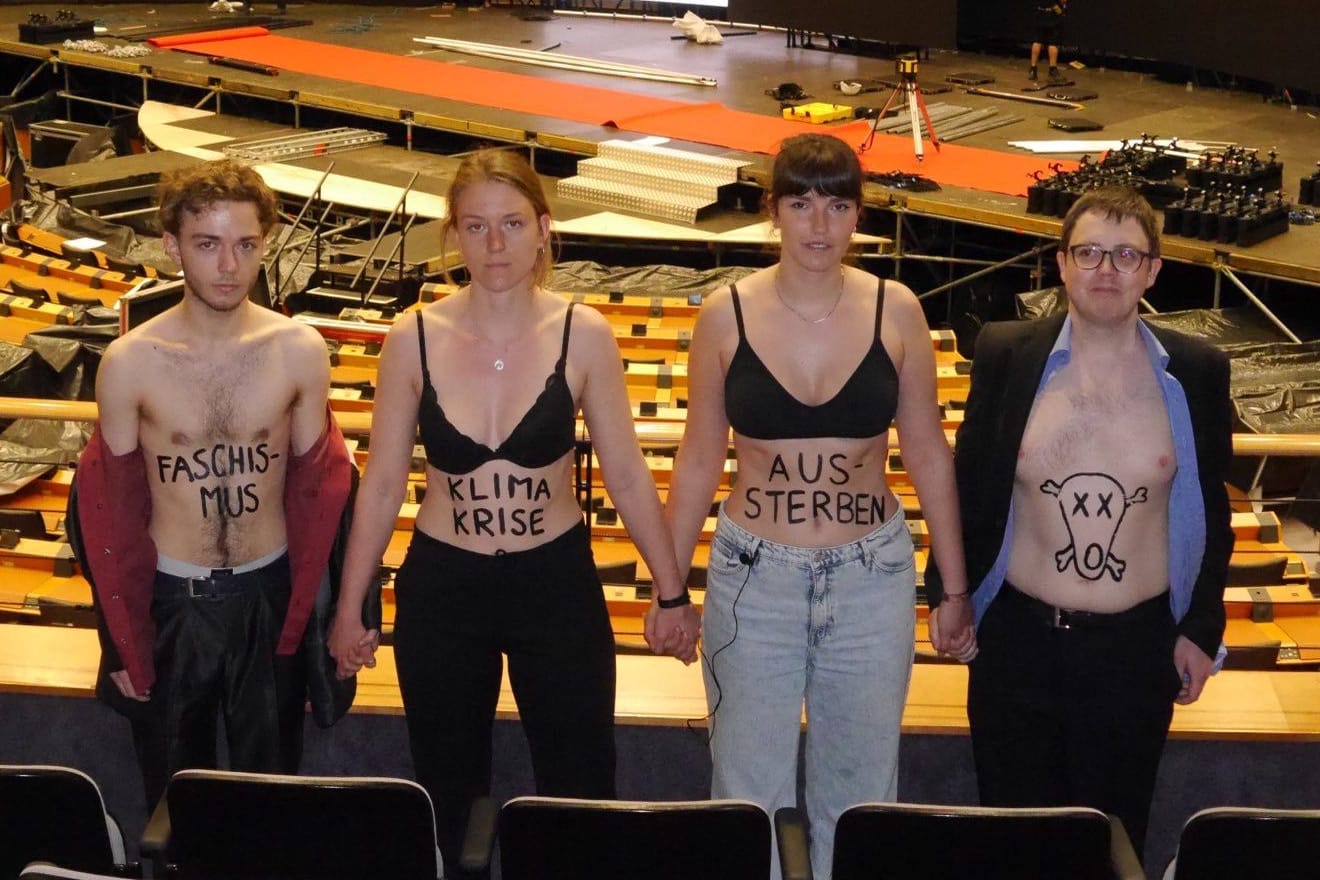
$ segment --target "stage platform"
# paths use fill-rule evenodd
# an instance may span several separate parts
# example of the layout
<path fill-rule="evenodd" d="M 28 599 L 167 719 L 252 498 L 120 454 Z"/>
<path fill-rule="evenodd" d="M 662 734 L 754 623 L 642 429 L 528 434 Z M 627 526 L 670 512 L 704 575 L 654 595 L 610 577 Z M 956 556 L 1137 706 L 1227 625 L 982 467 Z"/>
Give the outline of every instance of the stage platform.
<path fill-rule="evenodd" d="M 18 41 L 18 26 L 32 10 L 54 16 L 56 6 L 0 7 L 0 59 L 15 83 L 41 66 L 57 64 L 56 80 L 66 95 L 106 102 L 108 112 L 132 110 L 147 99 L 219 109 L 212 125 L 233 137 L 243 132 L 246 116 L 286 126 L 317 127 L 346 121 L 388 134 L 392 145 L 346 154 L 336 161 L 365 165 L 379 178 L 406 176 L 419 169 L 442 188 L 448 164 L 421 150 L 453 154 L 483 143 L 525 144 L 566 175 L 574 158 L 592 155 L 604 139 L 642 137 L 624 119 L 618 128 L 592 122 L 592 107 L 513 109 L 502 105 L 526 103 L 515 91 L 462 101 L 434 96 L 435 83 L 362 84 L 369 71 L 348 69 L 377 52 L 402 62 L 436 61 L 436 77 L 477 69 L 583 89 L 585 105 L 605 93 L 644 105 L 678 103 L 778 119 L 780 104 L 765 92 L 795 81 L 815 100 L 874 107 L 885 102 L 886 90 L 847 98 L 833 86 L 841 80 L 869 82 L 894 76 L 892 60 L 787 45 L 786 33 L 768 28 L 709 47 L 678 39 L 669 19 L 573 14 L 525 6 L 457 7 L 364 7 L 339 4 L 291 4 L 288 17 L 312 23 L 271 32 L 279 39 L 322 44 L 326 58 L 344 57 L 342 78 L 281 68 L 273 76 L 211 63 L 202 55 L 157 48 L 143 58 L 126 59 Z M 1029 158 L 1009 141 L 1050 139 L 1059 134 L 1046 120 L 1072 111 L 952 91 L 935 95 L 947 76 L 975 70 L 995 78 L 991 88 L 1026 95 L 1025 60 L 932 49 L 921 58 L 919 80 L 929 100 L 1023 117 L 1021 122 L 963 138 L 938 156 L 928 144 L 925 164 L 915 164 L 910 137 L 885 139 L 866 158 L 871 168 L 915 169 L 960 180 L 936 193 L 915 193 L 873 185 L 866 192 L 880 230 L 899 225 L 888 212 L 1024 235 L 1025 248 L 1058 235 L 1059 220 L 1026 214 L 1025 200 L 1008 186 L 980 187 L 963 162 L 1009 163 L 1011 168 L 1077 159 L 1077 155 Z M 1095 137 L 1136 139 L 1145 134 L 1276 150 L 1284 164 L 1284 194 L 1295 200 L 1299 181 L 1320 157 L 1320 133 L 1314 108 L 1270 104 L 1254 93 L 1161 82 L 1139 71 L 1063 68 L 1076 87 L 1100 94 L 1079 112 L 1105 126 Z M 1286 234 L 1245 249 L 1166 235 L 1162 247 L 1172 260 L 1305 285 L 1320 284 L 1320 227 L 1296 225 Z M 651 67 L 710 78 L 717 87 L 642 81 L 458 55 L 413 41 L 422 36 L 436 36 Z M 155 29 L 238 27 L 246 23 L 243 15 L 207 13 L 201 4 L 118 4 L 94 8 L 108 45 L 124 45 Z M 714 133 L 706 143 L 683 142 L 684 149 L 750 160 L 740 175 L 748 181 L 765 181 L 769 159 L 761 152 L 727 148 Z M 838 133 L 860 143 L 858 122 L 800 127 Z M 81 115 L 98 106 L 72 100 Z M 1029 177 L 1012 177 L 1024 193 Z"/>

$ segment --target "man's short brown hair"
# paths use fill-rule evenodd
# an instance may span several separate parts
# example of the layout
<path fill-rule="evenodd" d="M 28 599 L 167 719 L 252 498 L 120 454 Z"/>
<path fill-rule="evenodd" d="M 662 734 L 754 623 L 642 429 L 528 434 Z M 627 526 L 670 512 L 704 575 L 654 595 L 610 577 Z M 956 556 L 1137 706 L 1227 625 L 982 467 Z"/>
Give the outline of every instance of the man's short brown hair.
<path fill-rule="evenodd" d="M 217 202 L 251 202 L 256 208 L 263 235 L 269 234 L 277 219 L 278 201 L 274 193 L 255 170 L 233 159 L 221 159 L 199 163 L 190 167 L 166 172 L 162 175 L 158 189 L 159 218 L 162 229 L 175 237 L 179 234 L 183 210 L 195 215 L 205 212 Z"/>
<path fill-rule="evenodd" d="M 1060 251 L 1066 252 L 1072 243 L 1072 233 L 1080 217 L 1088 212 L 1095 212 L 1116 223 L 1120 223 L 1130 218 L 1136 220 L 1147 237 L 1146 249 L 1151 259 L 1160 255 L 1160 225 L 1155 211 L 1148 201 L 1136 190 L 1126 186 L 1106 186 L 1086 192 L 1073 204 L 1063 221 L 1059 245 Z"/>

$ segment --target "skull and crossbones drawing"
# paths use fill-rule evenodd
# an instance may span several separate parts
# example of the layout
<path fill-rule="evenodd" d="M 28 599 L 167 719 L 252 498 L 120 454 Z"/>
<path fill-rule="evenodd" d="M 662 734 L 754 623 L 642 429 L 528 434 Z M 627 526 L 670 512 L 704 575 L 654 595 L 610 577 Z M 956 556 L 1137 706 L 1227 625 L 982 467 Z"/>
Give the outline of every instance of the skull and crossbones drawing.
<path fill-rule="evenodd" d="M 1127 495 L 1122 485 L 1110 475 L 1098 473 L 1076 473 L 1059 482 L 1047 479 L 1040 487 L 1041 492 L 1058 498 L 1059 509 L 1071 542 L 1055 554 L 1057 571 L 1062 572 L 1071 564 L 1079 575 L 1089 580 L 1099 580 L 1106 571 L 1116 581 L 1121 581 L 1126 565 L 1125 561 L 1114 556 L 1111 550 L 1127 508 L 1147 500 L 1147 489 L 1139 486 L 1131 495 Z M 1115 510 L 1116 499 L 1122 504 Z"/>

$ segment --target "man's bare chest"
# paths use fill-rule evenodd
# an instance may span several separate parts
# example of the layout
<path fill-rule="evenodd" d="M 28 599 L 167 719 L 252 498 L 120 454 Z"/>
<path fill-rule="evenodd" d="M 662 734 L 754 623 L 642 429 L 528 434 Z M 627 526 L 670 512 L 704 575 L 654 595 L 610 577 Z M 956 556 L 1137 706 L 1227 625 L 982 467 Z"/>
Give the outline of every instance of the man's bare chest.
<path fill-rule="evenodd" d="M 1116 379 L 1112 387 L 1094 385 L 1084 387 L 1064 376 L 1048 385 L 1035 402 L 1023 436 L 1019 458 L 1019 479 L 1024 468 L 1039 475 L 1093 471 L 1122 473 L 1145 480 L 1168 471 L 1173 454 L 1172 438 L 1166 406 L 1155 378 L 1139 375 L 1137 381 Z"/>

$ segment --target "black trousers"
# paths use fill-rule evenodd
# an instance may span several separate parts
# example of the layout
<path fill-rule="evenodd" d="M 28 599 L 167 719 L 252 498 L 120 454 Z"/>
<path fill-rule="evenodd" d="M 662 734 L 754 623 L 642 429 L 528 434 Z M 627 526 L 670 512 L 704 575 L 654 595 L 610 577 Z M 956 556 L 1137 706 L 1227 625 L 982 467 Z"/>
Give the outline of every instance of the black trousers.
<path fill-rule="evenodd" d="M 543 795 L 600 798 L 615 797 L 615 747 L 614 736 L 615 662 L 612 631 L 585 524 L 581 524 L 532 551 L 492 555 L 473 553 L 446 544 L 416 530 L 394 585 L 397 605 L 394 650 L 416 776 L 431 797 L 436 811 L 437 833 L 448 876 L 454 876 L 471 800 L 491 791 L 492 726 L 501 682 L 503 655 L 508 657 L 509 677 L 530 749 L 537 792 Z"/>
<path fill-rule="evenodd" d="M 275 651 L 289 602 L 291 585 L 287 555 L 258 570 L 231 577 L 225 595 L 194 597 L 179 588 L 178 579 L 158 572 L 152 614 L 158 631 L 153 653 L 157 679 L 148 702 L 132 715 L 133 740 L 142 772 L 149 811 L 154 808 L 173 773 L 184 768 L 217 768 L 217 721 L 223 718 L 230 768 L 242 771 L 296 773 L 301 759 L 306 686 L 301 647 L 293 656 L 276 656 Z"/>
<path fill-rule="evenodd" d="M 1120 817 L 1138 853 L 1142 852 L 1158 766 L 1181 682 L 1172 658 L 1176 634 L 1166 593 L 1116 615 L 1088 615 L 1068 628 L 1056 628 L 1048 618 L 1046 606 L 1005 584 L 984 616 L 978 631 L 979 654 L 970 668 L 968 709 L 980 799 L 987 806 L 1089 806 Z"/>

